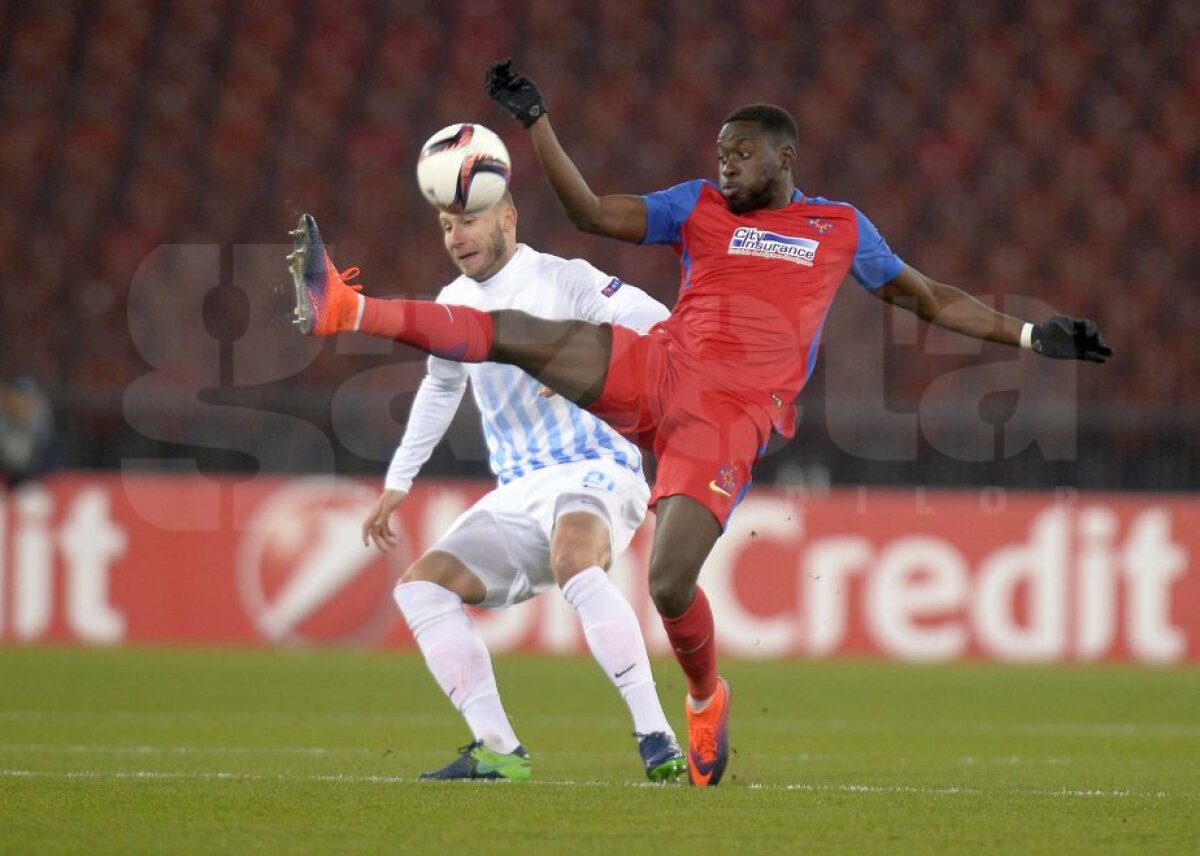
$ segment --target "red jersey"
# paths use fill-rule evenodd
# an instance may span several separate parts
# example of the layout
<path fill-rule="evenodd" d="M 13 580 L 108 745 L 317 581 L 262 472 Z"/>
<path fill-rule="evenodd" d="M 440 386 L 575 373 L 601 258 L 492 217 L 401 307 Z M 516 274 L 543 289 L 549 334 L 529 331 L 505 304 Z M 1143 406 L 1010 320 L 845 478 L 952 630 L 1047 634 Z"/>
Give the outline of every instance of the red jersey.
<path fill-rule="evenodd" d="M 655 332 L 672 337 L 675 356 L 714 387 L 742 401 L 769 408 L 775 431 L 790 437 L 795 427 L 794 401 L 813 370 L 825 320 L 837 289 L 848 273 L 870 291 L 896 278 L 903 265 L 871 222 L 851 205 L 796 193 L 787 207 L 734 214 L 713 182 L 697 180 L 644 196 L 647 207 L 646 244 L 671 244 L 681 258 L 682 275 L 679 297 L 670 317 L 655 327 Z"/>

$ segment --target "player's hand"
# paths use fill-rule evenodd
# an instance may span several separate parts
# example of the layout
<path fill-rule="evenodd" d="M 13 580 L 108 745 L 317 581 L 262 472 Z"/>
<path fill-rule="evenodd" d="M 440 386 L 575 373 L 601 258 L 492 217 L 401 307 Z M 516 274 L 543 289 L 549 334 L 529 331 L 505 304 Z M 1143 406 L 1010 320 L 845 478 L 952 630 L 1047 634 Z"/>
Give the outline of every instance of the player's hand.
<path fill-rule="evenodd" d="M 538 392 L 538 396 L 542 398 L 547 398 L 554 397 L 557 393 L 552 389 L 544 384 L 540 384 Z"/>
<path fill-rule="evenodd" d="M 1107 343 L 1094 322 L 1089 319 L 1077 319 L 1064 315 L 1055 315 L 1043 324 L 1035 325 L 1032 333 L 1031 346 L 1033 350 L 1049 358 L 1084 360 L 1103 364 L 1115 353 Z"/>
<path fill-rule="evenodd" d="M 492 64 L 485 77 L 485 88 L 490 98 L 520 121 L 526 129 L 547 113 L 546 105 L 537 87 L 530 78 L 522 74 L 514 74 L 511 68 L 513 60 L 509 57 Z"/>
<path fill-rule="evenodd" d="M 379 550 L 385 551 L 396 546 L 396 537 L 390 526 L 390 516 L 409 494 L 405 491 L 385 489 L 376 504 L 362 524 L 362 537 L 364 546 L 369 546 L 372 541 Z"/>

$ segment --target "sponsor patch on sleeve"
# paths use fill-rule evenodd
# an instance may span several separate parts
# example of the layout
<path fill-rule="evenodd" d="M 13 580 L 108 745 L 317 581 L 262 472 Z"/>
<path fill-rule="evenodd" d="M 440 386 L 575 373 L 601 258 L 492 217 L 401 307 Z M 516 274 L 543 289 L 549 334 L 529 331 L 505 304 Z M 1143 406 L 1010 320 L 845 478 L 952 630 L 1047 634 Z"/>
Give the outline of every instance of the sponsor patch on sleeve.
<path fill-rule="evenodd" d="M 624 284 L 624 282 L 618 278 L 614 277 L 609 282 L 602 290 L 601 293 L 606 297 L 612 297 Z"/>

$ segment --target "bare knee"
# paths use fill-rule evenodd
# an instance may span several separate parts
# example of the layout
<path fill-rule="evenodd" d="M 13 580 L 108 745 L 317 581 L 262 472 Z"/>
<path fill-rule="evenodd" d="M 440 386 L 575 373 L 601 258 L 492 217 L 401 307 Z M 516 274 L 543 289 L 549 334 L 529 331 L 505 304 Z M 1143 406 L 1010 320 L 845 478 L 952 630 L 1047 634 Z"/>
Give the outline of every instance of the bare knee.
<path fill-rule="evenodd" d="M 507 309 L 490 311 L 493 324 L 492 358 L 496 361 L 514 364 L 535 375 L 543 369 L 561 347 L 559 339 L 563 338 L 571 322 L 547 320 L 518 310 Z"/>
<path fill-rule="evenodd" d="M 430 551 L 408 567 L 397 583 L 404 584 L 415 582 L 431 582 L 457 594 L 467 604 L 477 604 L 483 601 L 487 594 L 486 585 L 459 560 L 451 554 L 438 551 Z"/>
<path fill-rule="evenodd" d="M 519 367 L 572 402 L 589 402 L 597 397 L 603 389 L 611 346 L 611 331 L 606 327 L 578 320 L 552 320 L 536 317 L 517 310 L 496 310 L 490 313 L 493 321 L 493 339 L 489 359 Z"/>
<path fill-rule="evenodd" d="M 696 594 L 696 585 L 700 569 L 695 563 L 686 557 L 670 557 L 656 556 L 652 558 L 649 573 L 649 587 L 651 597 L 659 614 L 666 617 L 677 617 L 685 612 L 691 604 Z"/>
<path fill-rule="evenodd" d="M 534 335 L 539 319 L 523 311 L 511 309 L 501 309 L 489 311 L 493 323 L 494 333 L 514 343 L 521 342 L 528 342 Z"/>
<path fill-rule="evenodd" d="M 560 516 L 556 522 L 550 548 L 550 565 L 556 581 L 561 586 L 578 573 L 591 567 L 597 566 L 607 569 L 611 563 L 611 539 L 606 522 L 596 515 L 586 512 L 572 512 Z"/>
<path fill-rule="evenodd" d="M 680 494 L 664 497 L 657 505 L 658 522 L 650 561 L 649 580 L 650 593 L 660 616 L 677 617 L 688 609 L 695 597 L 698 577 L 705 561 L 721 532 L 720 523 L 709 509 L 689 496 Z"/>

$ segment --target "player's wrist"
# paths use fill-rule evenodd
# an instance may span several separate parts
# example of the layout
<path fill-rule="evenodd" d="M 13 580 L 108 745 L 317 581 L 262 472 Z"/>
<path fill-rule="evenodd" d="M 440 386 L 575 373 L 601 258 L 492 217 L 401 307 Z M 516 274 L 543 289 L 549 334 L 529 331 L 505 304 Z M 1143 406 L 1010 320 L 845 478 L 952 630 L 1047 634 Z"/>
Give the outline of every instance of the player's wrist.
<path fill-rule="evenodd" d="M 406 478 L 394 478 L 390 477 L 385 480 L 384 487 L 385 491 L 394 492 L 406 495 L 410 492 L 414 480 Z"/>
<path fill-rule="evenodd" d="M 523 126 L 526 130 L 530 130 L 542 119 L 549 115 L 545 105 L 540 99 L 537 103 L 532 105 L 524 114 L 517 117 L 521 122 Z"/>

